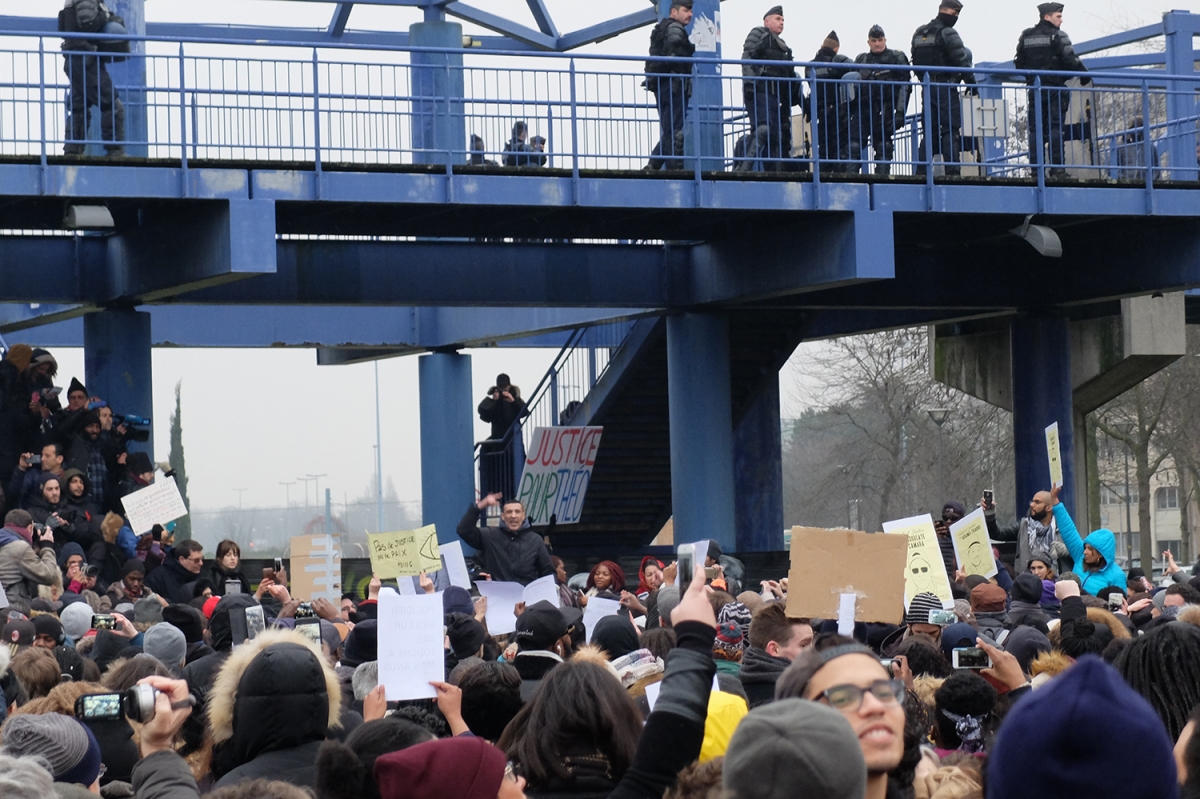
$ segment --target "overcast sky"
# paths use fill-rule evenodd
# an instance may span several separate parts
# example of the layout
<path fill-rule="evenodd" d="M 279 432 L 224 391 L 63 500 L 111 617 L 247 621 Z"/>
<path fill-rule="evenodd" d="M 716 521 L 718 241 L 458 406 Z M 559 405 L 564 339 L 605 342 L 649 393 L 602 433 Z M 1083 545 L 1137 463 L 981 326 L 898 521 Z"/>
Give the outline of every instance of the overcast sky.
<path fill-rule="evenodd" d="M 375 413 L 373 366 L 317 367 L 315 353 L 307 350 L 160 350 L 154 354 L 156 457 L 165 461 L 169 445 L 168 424 L 176 381 L 183 381 L 184 436 L 192 501 L 196 510 L 238 505 L 237 488 L 245 488 L 244 505 L 283 505 L 286 483 L 309 474 L 327 474 L 320 484 L 352 499 L 370 486 L 374 473 Z M 837 30 L 848 56 L 865 49 L 866 32 L 874 23 L 884 26 L 894 47 L 906 48 L 912 30 L 936 14 L 936 0 L 858 0 L 852 3 L 783 2 L 787 23 L 784 36 L 800 58 L 810 57 L 830 29 Z M 403 501 L 420 499 L 417 358 L 383 360 L 379 367 L 382 410 L 383 471 Z M 201 4 L 175 0 L 147 0 L 147 19 L 162 21 L 196 21 L 324 27 L 335 4 L 265 0 L 207 0 Z M 1036 21 L 1036 3 L 967 0 L 958 29 L 978 62 L 1011 59 L 1019 31 Z M 1200 2 L 1163 3 L 1152 0 L 1068 3 L 1064 28 L 1076 42 L 1155 21 L 1167 7 L 1198 10 Z M 500 371 L 505 371 L 528 393 L 535 387 L 554 355 L 552 350 L 472 350 L 476 400 Z M 644 0 L 546 0 L 561 33 L 644 8 Z M 758 23 L 772 0 L 730 0 L 721 6 L 725 56 L 737 57 L 746 32 Z M 351 29 L 404 30 L 421 16 L 416 9 L 359 6 L 352 11 Z M 587 49 L 592 52 L 639 54 L 645 52 L 648 30 L 639 30 Z M 535 27 L 525 3 L 518 0 L 475 0 L 473 5 Z M 801 411 L 796 385 L 801 378 L 794 361 L 781 372 L 785 417 Z M 83 378 L 82 350 L 58 350 L 60 384 L 66 386 L 73 374 Z M 61 0 L 27 0 L 4 9 L 9 13 L 52 16 L 62 5 Z M 291 487 L 292 503 L 303 502 L 304 482 Z M 488 427 L 477 420 L 477 437 L 486 437 Z"/>

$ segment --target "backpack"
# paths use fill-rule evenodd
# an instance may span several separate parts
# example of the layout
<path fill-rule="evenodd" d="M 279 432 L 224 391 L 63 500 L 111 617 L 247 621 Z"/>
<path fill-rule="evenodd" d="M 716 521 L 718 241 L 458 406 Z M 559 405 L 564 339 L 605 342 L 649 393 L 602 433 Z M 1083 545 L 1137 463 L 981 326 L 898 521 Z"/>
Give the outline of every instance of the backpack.
<path fill-rule="evenodd" d="M 76 0 L 71 4 L 74 10 L 78 30 L 82 32 L 96 33 L 103 30 L 108 21 L 109 14 L 108 10 L 100 0 Z"/>
<path fill-rule="evenodd" d="M 912 65 L 939 66 L 946 66 L 944 52 L 940 36 L 943 27 L 935 23 L 931 23 L 918 28 L 912 39 Z"/>
<path fill-rule="evenodd" d="M 651 57 L 665 55 L 667 30 L 672 21 L 670 18 L 665 18 L 657 23 L 651 32 L 649 53 Z M 646 62 L 644 70 L 646 74 L 672 73 L 672 65 L 650 59 Z"/>

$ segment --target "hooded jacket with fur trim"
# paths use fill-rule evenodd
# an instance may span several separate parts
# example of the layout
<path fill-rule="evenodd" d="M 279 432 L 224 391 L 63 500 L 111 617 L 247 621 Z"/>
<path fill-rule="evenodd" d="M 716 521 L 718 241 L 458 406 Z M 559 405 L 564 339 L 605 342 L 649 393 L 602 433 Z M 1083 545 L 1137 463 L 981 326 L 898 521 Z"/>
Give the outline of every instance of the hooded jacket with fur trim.
<path fill-rule="evenodd" d="M 320 650 L 303 635 L 290 630 L 268 630 L 231 653 L 222 666 L 207 700 L 209 731 L 213 745 L 212 769 L 218 788 L 261 777 L 305 787 L 314 786 L 316 754 L 329 729 L 340 727 L 341 689 L 337 677 Z"/>

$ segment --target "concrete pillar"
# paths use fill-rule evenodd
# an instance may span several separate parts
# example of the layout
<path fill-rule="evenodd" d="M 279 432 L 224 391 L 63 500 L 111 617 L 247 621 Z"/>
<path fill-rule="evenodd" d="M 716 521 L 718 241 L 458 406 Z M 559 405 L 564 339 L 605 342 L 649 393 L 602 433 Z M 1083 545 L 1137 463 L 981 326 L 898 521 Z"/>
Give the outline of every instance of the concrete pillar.
<path fill-rule="evenodd" d="M 413 108 L 412 120 L 413 162 L 421 164 L 465 163 L 467 150 L 464 110 L 464 85 L 462 47 L 462 27 L 459 23 L 430 19 L 410 26 L 410 43 L 415 47 L 432 47 L 454 49 L 458 53 L 411 52 Z"/>
<path fill-rule="evenodd" d="M 109 65 L 108 69 L 120 99 L 124 106 L 126 141 L 139 143 L 125 146 L 130 156 L 148 157 L 148 131 L 146 97 L 146 79 L 145 42 L 132 42 L 131 55 L 126 61 Z M 145 23 L 144 0 L 110 0 L 107 4 L 112 11 L 124 18 L 127 32 L 132 35 L 145 35 L 146 29 Z M 98 148 L 98 154 L 103 154 L 103 148 Z M 96 139 L 100 135 L 97 128 Z"/>
<path fill-rule="evenodd" d="M 667 318 L 668 375 L 672 503 L 676 543 L 686 543 L 704 539 L 717 541 L 725 552 L 736 551 L 732 413 L 728 318 L 720 314 L 683 314 Z"/>
<path fill-rule="evenodd" d="M 1076 489 L 1074 470 L 1075 455 L 1073 394 L 1071 380 L 1071 334 L 1069 321 L 1062 317 L 1040 314 L 1031 314 L 1013 319 L 1011 326 L 1014 445 L 1016 469 L 1016 502 L 1018 518 L 1027 512 L 1029 499 L 1038 491 L 1050 489 L 1050 477 L 1044 428 L 1058 422 L 1064 485 L 1060 499 L 1073 515 Z"/>
<path fill-rule="evenodd" d="M 475 496 L 473 446 L 474 442 L 473 429 L 474 414 L 470 356 L 453 353 L 433 353 L 419 358 L 419 394 L 423 524 L 436 524 L 439 542 L 458 541 L 455 531 L 457 523 Z M 471 551 L 464 543 L 464 551 Z"/>
<path fill-rule="evenodd" d="M 86 386 L 90 394 L 104 399 L 117 414 L 133 414 L 151 419 L 153 414 L 151 314 L 129 310 L 106 310 L 84 316 L 84 350 Z M 152 427 L 150 440 L 142 444 L 135 444 L 132 448 L 145 451 L 154 457 Z"/>
<path fill-rule="evenodd" d="M 744 416 L 734 432 L 736 552 L 780 551 L 784 549 L 782 487 L 782 447 L 779 381 L 771 380 Z"/>

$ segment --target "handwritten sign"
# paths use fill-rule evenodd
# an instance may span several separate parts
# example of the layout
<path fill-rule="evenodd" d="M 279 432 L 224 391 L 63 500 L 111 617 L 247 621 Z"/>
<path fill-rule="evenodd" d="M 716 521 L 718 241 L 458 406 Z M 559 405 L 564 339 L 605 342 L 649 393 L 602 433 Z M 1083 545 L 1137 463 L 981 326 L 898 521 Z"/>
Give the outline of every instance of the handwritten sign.
<path fill-rule="evenodd" d="M 386 533 L 368 533 L 368 546 L 372 570 L 382 579 L 392 579 L 401 576 L 414 576 L 424 572 L 436 572 L 442 567 L 435 526 L 429 525 L 418 530 Z"/>
<path fill-rule="evenodd" d="M 986 522 L 982 508 L 977 509 L 949 527 L 959 568 L 969 575 L 976 574 L 991 577 L 998 573 L 989 538 Z"/>
<path fill-rule="evenodd" d="M 425 595 L 403 596 L 385 587 L 379 595 L 378 650 L 378 683 L 384 686 L 389 702 L 437 697 L 430 681 L 443 681 L 445 674 L 444 635 L 442 598 L 437 595 Z"/>
<path fill-rule="evenodd" d="M 919 593 L 933 593 L 941 600 L 944 608 L 949 609 L 953 607 L 953 597 L 932 518 L 928 513 L 922 516 L 883 523 L 884 532 L 888 534 L 902 534 L 908 536 L 908 551 L 905 569 L 904 607 L 908 608 L 914 596 Z"/>
<path fill-rule="evenodd" d="M 183 501 L 174 477 L 163 477 L 150 485 L 123 497 L 121 501 L 128 521 L 132 530 L 139 535 L 150 531 L 155 524 L 165 524 L 188 514 L 188 510 Z"/>
<path fill-rule="evenodd" d="M 532 524 L 547 524 L 553 514 L 559 525 L 578 523 L 600 443 L 603 427 L 551 427 L 535 429 L 531 446 L 528 450 L 518 495 Z"/>
<path fill-rule="evenodd" d="M 1046 428 L 1045 432 L 1049 467 L 1052 488 L 1058 486 L 1063 486 L 1063 467 L 1061 457 L 1061 451 L 1058 422 L 1054 422 Z"/>

